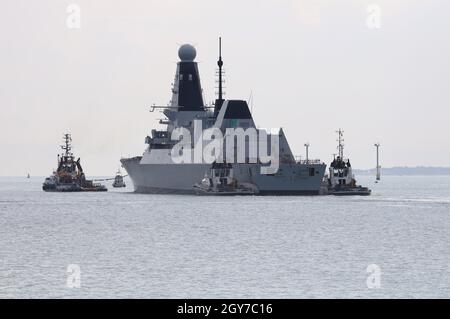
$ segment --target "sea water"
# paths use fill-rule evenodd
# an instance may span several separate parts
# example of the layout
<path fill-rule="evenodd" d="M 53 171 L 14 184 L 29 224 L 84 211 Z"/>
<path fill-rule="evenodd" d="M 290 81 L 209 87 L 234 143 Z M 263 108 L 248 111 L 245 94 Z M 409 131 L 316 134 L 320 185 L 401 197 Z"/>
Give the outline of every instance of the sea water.
<path fill-rule="evenodd" d="M 128 188 L 114 190 L 110 184 L 108 193 L 46 193 L 41 190 L 42 177 L 0 178 L 0 298 L 384 298 L 450 298 L 450 176 L 386 176 L 376 185 L 373 177 L 361 176 L 358 182 L 373 189 L 372 197 L 299 196 L 277 197 L 206 197 L 167 195 L 145 195 L 133 193 L 131 180 L 126 179 Z"/>

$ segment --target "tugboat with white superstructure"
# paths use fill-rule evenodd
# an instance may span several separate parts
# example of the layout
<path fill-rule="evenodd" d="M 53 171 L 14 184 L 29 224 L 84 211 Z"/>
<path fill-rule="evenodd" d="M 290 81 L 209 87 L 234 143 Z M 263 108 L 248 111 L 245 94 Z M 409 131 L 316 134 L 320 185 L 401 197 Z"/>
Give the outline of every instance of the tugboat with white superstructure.
<path fill-rule="evenodd" d="M 255 184 L 249 183 L 241 183 L 235 178 L 234 173 L 233 165 L 229 163 L 218 163 L 214 162 L 211 167 L 211 168 L 200 183 L 196 183 L 193 187 L 199 195 L 233 195 L 257 195 L 259 191 Z"/>
<path fill-rule="evenodd" d="M 117 172 L 113 182 L 112 185 L 115 188 L 122 188 L 126 187 L 126 185 L 123 178 L 127 176 L 123 176 L 119 168 Z"/>

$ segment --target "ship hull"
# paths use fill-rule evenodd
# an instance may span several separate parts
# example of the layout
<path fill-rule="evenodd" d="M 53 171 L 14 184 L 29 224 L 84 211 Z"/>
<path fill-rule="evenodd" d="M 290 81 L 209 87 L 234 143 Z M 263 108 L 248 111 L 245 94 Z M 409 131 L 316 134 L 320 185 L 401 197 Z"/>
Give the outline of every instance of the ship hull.
<path fill-rule="evenodd" d="M 46 192 L 105 192 L 108 190 L 105 188 L 87 188 L 67 187 L 49 187 L 43 186 L 42 189 Z"/>
<path fill-rule="evenodd" d="M 210 169 L 210 164 L 141 164 L 141 156 L 136 158 L 124 159 L 121 160 L 123 166 L 129 175 L 133 183 L 135 192 L 139 193 L 156 194 L 197 194 L 194 185 L 203 179 L 206 172 Z M 235 177 L 241 182 L 246 182 L 253 183 L 257 186 L 259 191 L 257 195 L 319 195 L 326 166 L 324 164 L 306 165 L 295 164 L 289 165 L 285 164 L 280 166 L 280 172 L 286 175 L 279 174 L 272 176 L 259 174 L 260 166 L 256 164 L 236 164 Z M 314 176 L 309 176 L 309 168 L 315 168 Z"/>
<path fill-rule="evenodd" d="M 183 165 L 165 164 L 140 164 L 140 157 L 129 159 L 122 159 L 121 161 L 123 165 L 133 183 L 135 192 L 137 193 L 158 194 L 195 194 L 193 185 L 198 182 L 204 177 L 205 173 L 209 166 L 206 164 L 187 164 Z"/>

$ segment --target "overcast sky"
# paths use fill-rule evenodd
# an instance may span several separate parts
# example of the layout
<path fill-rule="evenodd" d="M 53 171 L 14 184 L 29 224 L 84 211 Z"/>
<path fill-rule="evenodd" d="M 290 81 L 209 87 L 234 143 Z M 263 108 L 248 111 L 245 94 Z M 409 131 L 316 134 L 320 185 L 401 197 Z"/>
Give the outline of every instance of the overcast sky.
<path fill-rule="evenodd" d="M 136 0 L 43 0 L 37 1 L 15 0 L 1 2 L 0 25 L 0 175 L 48 175 L 56 165 L 56 157 L 63 132 L 72 132 L 75 154 L 81 156 L 87 175 L 112 175 L 118 167 L 121 156 L 141 155 L 145 147 L 144 140 L 163 114 L 148 112 L 150 104 L 166 104 L 171 96 L 170 89 L 176 67 L 178 46 L 183 43 L 195 44 L 206 101 L 213 101 L 218 36 L 223 36 L 223 55 L 226 72 L 226 98 L 247 99 L 252 91 L 254 119 L 260 127 L 283 127 L 294 152 L 303 156 L 305 142 L 311 142 L 310 155 L 328 162 L 336 150 L 336 128 L 345 129 L 346 151 L 357 168 L 375 167 L 375 142 L 380 142 L 383 167 L 402 165 L 450 166 L 450 1 L 446 0 L 244 0 L 166 0 L 162 1 Z M 67 8 L 73 2 L 81 7 L 81 29 L 67 28 Z M 381 28 L 368 28 L 369 4 L 377 4 L 381 11 Z"/>

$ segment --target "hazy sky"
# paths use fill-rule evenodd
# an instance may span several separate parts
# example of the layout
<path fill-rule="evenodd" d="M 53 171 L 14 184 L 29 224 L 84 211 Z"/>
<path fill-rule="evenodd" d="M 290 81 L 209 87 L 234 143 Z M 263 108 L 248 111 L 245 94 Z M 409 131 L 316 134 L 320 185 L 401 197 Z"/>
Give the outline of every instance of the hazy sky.
<path fill-rule="evenodd" d="M 218 36 L 223 36 L 223 54 L 226 71 L 226 98 L 247 99 L 253 91 L 253 107 L 255 122 L 262 127 L 283 127 L 294 152 L 303 156 L 305 142 L 311 142 L 310 155 L 328 162 L 336 150 L 336 128 L 345 129 L 346 151 L 357 168 L 375 167 L 375 141 L 382 143 L 382 166 L 409 165 L 450 166 L 450 1 L 446 0 L 262 0 L 166 0 L 162 1 L 136 0 L 38 0 L 1 1 L 0 26 L 0 175 L 48 175 L 56 165 L 56 157 L 63 132 L 72 132 L 76 156 L 81 156 L 87 175 L 112 175 L 119 166 L 120 156 L 141 155 L 145 147 L 144 140 L 162 114 L 148 112 L 150 104 L 166 104 L 171 96 L 170 89 L 176 66 L 178 45 L 190 42 L 197 47 L 200 73 L 206 100 L 213 101 Z M 66 9 L 73 2 L 81 7 L 81 29 L 68 29 Z M 381 10 L 381 28 L 375 29 L 367 27 L 368 4 L 377 4 Z"/>

